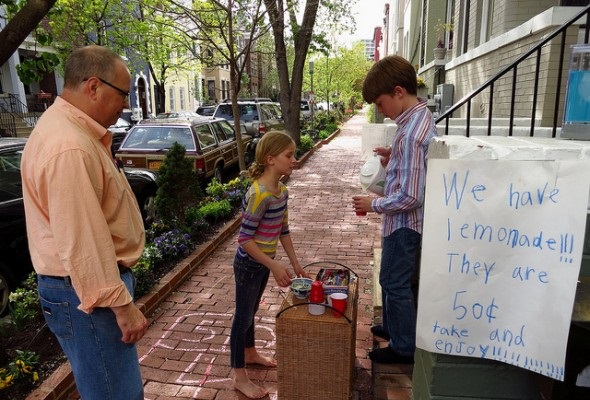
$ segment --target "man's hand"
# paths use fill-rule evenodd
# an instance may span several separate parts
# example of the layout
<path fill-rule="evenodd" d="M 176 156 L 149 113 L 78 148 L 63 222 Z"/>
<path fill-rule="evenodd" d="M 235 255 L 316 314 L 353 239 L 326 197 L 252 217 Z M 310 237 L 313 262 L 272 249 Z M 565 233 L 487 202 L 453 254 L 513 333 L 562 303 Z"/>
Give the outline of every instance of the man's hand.
<path fill-rule="evenodd" d="M 147 331 L 149 323 L 143 314 L 132 301 L 131 303 L 123 306 L 111 308 L 115 314 L 118 325 L 123 335 L 121 340 L 125 343 L 135 343 L 143 337 Z"/>

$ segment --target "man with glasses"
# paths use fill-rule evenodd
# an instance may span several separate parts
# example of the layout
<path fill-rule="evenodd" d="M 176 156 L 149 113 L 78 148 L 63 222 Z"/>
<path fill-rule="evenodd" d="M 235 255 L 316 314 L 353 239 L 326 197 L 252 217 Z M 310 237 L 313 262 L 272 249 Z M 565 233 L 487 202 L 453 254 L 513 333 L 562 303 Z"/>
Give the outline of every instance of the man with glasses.
<path fill-rule="evenodd" d="M 99 46 L 88 46 L 73 51 L 65 65 L 64 86 L 63 92 L 42 116 L 32 132 L 24 150 L 22 164 L 23 194 L 30 251 L 34 267 L 38 275 L 38 288 L 42 311 L 49 327 L 58 339 L 71 365 L 79 393 L 84 400 L 143 400 L 143 386 L 135 343 L 147 332 L 148 321 L 133 301 L 135 280 L 130 268 L 141 256 L 146 239 L 140 211 L 124 173 L 118 169 L 111 156 L 110 148 L 112 137 L 106 128 L 115 123 L 128 104 L 130 74 L 122 58 L 110 50 Z"/>

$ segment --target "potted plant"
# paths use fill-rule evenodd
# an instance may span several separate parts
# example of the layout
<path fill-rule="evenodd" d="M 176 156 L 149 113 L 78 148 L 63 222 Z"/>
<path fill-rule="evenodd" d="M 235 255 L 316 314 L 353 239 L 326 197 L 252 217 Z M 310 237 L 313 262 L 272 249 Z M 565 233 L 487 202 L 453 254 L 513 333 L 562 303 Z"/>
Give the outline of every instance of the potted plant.
<path fill-rule="evenodd" d="M 433 49 L 434 55 L 434 59 L 437 60 L 445 59 L 446 55 L 447 49 L 445 46 L 444 42 L 442 39 L 438 39 L 437 44 L 437 46 Z"/>
<path fill-rule="evenodd" d="M 445 45 L 445 41 L 448 40 L 448 48 L 452 48 L 452 41 L 453 23 L 449 22 L 443 23 L 440 19 L 435 27 L 437 34 L 437 44 L 434 50 L 434 59 L 444 59 L 446 55 L 447 50 L 447 46 Z"/>
<path fill-rule="evenodd" d="M 418 97 L 427 98 L 428 94 L 427 93 L 427 86 L 424 79 L 422 77 L 418 76 L 417 79 L 417 93 Z"/>

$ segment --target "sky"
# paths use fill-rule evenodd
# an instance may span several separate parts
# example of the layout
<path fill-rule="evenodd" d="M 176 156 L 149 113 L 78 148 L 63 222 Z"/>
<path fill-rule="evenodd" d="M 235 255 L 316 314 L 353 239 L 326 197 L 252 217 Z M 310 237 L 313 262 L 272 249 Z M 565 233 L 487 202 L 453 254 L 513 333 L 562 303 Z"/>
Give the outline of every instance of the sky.
<path fill-rule="evenodd" d="M 353 15 L 356 21 L 356 32 L 351 35 L 344 35 L 340 36 L 339 41 L 344 44 L 363 39 L 372 39 L 373 37 L 375 27 L 383 25 L 384 7 L 388 1 L 382 0 L 357 0 L 356 4 L 351 9 L 351 15 Z"/>

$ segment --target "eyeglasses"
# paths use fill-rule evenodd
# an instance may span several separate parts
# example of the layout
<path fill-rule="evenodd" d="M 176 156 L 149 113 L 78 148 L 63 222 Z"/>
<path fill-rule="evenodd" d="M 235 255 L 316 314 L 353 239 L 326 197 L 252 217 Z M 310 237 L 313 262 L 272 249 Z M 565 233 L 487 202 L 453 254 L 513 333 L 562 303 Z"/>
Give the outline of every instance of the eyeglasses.
<path fill-rule="evenodd" d="M 108 86 L 114 89 L 122 96 L 125 101 L 128 101 L 130 93 L 121 89 L 105 80 L 101 78 L 97 78 L 99 81 Z"/>

